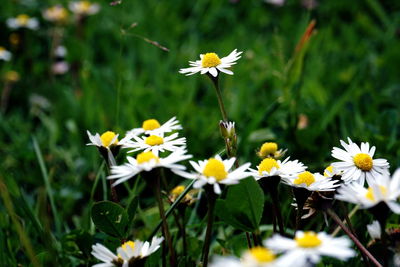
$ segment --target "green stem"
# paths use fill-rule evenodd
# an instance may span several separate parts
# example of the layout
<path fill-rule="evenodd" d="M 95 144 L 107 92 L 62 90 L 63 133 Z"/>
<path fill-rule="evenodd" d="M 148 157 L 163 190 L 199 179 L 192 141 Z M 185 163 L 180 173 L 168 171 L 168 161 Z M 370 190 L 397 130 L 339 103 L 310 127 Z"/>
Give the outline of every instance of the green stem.
<path fill-rule="evenodd" d="M 210 247 L 211 242 L 212 230 L 214 219 L 214 211 L 216 200 L 216 196 L 214 192 L 213 192 L 211 188 L 210 191 L 207 195 L 208 199 L 208 216 L 206 233 L 204 245 L 203 247 L 202 258 L 203 267 L 207 267 L 208 265 L 208 258 Z"/>
<path fill-rule="evenodd" d="M 219 85 L 218 79 L 218 75 L 217 77 L 212 77 L 214 76 L 209 75 L 213 83 L 217 94 L 217 98 L 219 106 L 223 120 L 226 122 L 228 121 L 228 119 L 227 115 L 223 101 L 222 95 L 221 92 Z"/>

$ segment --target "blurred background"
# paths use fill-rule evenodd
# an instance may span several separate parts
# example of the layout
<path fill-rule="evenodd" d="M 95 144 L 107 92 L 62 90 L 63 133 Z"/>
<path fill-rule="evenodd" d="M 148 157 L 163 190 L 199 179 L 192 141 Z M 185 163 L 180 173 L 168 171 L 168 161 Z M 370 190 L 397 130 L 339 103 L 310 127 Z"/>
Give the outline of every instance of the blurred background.
<path fill-rule="evenodd" d="M 236 48 L 244 53 L 233 69 L 234 76 L 221 75 L 220 82 L 229 119 L 235 121 L 239 142 L 238 153 L 240 160 L 259 164 L 255 151 L 264 141 L 275 141 L 292 157 L 302 161 L 314 171 L 322 171 L 331 161 L 330 151 L 342 139 L 349 137 L 356 142 L 366 141 L 377 147 L 377 156 L 389 159 L 392 171 L 400 165 L 400 77 L 399 73 L 400 51 L 400 2 L 371 0 L 360 1 L 270 0 L 156 1 L 99 1 L 94 9 L 82 6 L 80 11 L 72 9 L 70 1 L 40 0 L 7 0 L 2 3 L 0 11 L 0 68 L 2 90 L 0 123 L 1 185 L 7 189 L 18 219 L 24 226 L 37 252 L 48 251 L 51 233 L 62 243 L 55 251 L 64 251 L 63 260 L 69 266 L 82 264 L 83 260 L 74 254 L 78 248 L 72 247 L 69 255 L 68 232 L 84 228 L 89 225 L 88 200 L 102 200 L 102 186 L 93 191 L 93 184 L 102 161 L 95 148 L 85 146 L 89 141 L 85 130 L 101 133 L 111 129 L 123 136 L 126 131 L 141 126 L 143 120 L 153 118 L 163 123 L 175 115 L 181 122 L 189 151 L 197 159 L 208 158 L 225 147 L 219 133 L 218 123 L 221 118 L 214 89 L 206 75 L 183 76 L 178 69 L 188 67 L 188 60 L 198 60 L 200 53 L 215 52 L 222 58 Z M 16 237 L 12 228 L 12 221 L 0 203 L 0 262 L 6 262 L 6 266 L 28 262 Z M 46 181 L 50 183 L 58 218 L 52 218 L 47 197 L 49 190 Z M 66 11 L 47 10 L 58 4 Z M 1 56 L 5 49 L 12 57 Z M 310 22 L 313 30 L 305 34 Z M 27 20 L 36 19 L 36 24 Z"/>

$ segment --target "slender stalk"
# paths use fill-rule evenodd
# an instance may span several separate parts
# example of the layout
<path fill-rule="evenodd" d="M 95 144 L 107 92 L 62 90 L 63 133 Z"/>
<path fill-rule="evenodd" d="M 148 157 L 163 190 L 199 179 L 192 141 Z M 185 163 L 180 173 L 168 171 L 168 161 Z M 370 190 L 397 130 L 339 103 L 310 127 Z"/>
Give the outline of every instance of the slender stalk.
<path fill-rule="evenodd" d="M 247 243 L 249 250 L 252 246 L 250 236 L 248 232 L 245 232 Z"/>
<path fill-rule="evenodd" d="M 183 255 L 186 256 L 188 255 L 187 248 L 187 240 L 185 226 L 185 208 L 183 208 L 181 214 L 180 212 L 181 216 L 180 215 L 182 222 L 181 221 L 182 226 L 182 233 L 183 249 Z"/>
<path fill-rule="evenodd" d="M 329 209 L 326 210 L 326 213 L 336 222 L 355 244 L 357 246 L 361 253 L 365 255 L 374 265 L 378 267 L 382 267 L 382 266 L 375 258 L 361 243 L 353 234 L 343 223 L 341 220 L 333 210 L 329 208 Z"/>
<path fill-rule="evenodd" d="M 214 76 L 209 75 L 214 85 L 214 87 L 216 90 L 218 102 L 222 117 L 225 122 L 229 121 L 228 120 L 227 114 L 225 108 L 223 101 L 222 95 L 221 92 L 219 85 L 218 79 L 218 75 L 217 77 L 212 77 Z"/>
<path fill-rule="evenodd" d="M 360 206 L 361 205 L 356 205 L 350 212 L 347 217 L 350 219 L 351 219 L 358 210 Z M 340 229 L 341 229 L 340 226 L 338 226 L 331 235 L 332 236 L 334 237 L 335 236 L 339 233 Z M 346 224 L 347 223 L 346 219 L 341 222 L 344 224 Z"/>
<path fill-rule="evenodd" d="M 214 193 L 211 188 L 209 194 L 207 194 L 208 200 L 208 216 L 206 233 L 205 240 L 203 248 L 202 257 L 203 267 L 207 267 L 208 265 L 208 257 L 210 248 L 211 240 L 212 230 L 214 219 L 214 211 L 216 199 L 215 193 Z"/>
<path fill-rule="evenodd" d="M 284 227 L 283 220 L 279 203 L 279 200 L 277 194 L 277 188 L 270 190 L 272 201 L 273 212 L 276 218 L 279 228 L 279 233 L 282 235 L 286 234 L 285 233 Z"/>

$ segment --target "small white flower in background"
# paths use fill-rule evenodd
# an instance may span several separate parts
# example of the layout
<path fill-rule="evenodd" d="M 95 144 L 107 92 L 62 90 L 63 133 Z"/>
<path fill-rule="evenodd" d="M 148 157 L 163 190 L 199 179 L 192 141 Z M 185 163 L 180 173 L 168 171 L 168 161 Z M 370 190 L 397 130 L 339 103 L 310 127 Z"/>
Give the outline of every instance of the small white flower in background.
<path fill-rule="evenodd" d="M 184 137 L 178 138 L 178 133 L 174 133 L 168 136 L 158 135 L 153 135 L 140 137 L 133 135 L 127 135 L 127 139 L 133 138 L 134 140 L 127 141 L 124 147 L 127 148 L 133 148 L 133 150 L 127 152 L 129 153 L 132 152 L 141 151 L 141 150 L 146 152 L 151 150 L 157 157 L 160 152 L 168 151 L 172 152 L 176 150 L 184 148 L 186 144 L 186 138 Z"/>
<path fill-rule="evenodd" d="M 86 16 L 89 15 L 93 15 L 99 12 L 100 8 L 100 5 L 96 3 L 92 3 L 89 1 L 77 1 L 73 2 L 70 2 L 69 4 L 69 8 L 74 14 Z"/>
<path fill-rule="evenodd" d="M 275 176 L 292 176 L 297 175 L 302 172 L 304 172 L 307 167 L 297 160 L 289 161 L 289 157 L 282 162 L 273 158 L 267 158 L 263 159 L 257 167 L 257 170 L 253 169 L 249 169 L 252 175 L 256 180 L 266 177 Z"/>
<path fill-rule="evenodd" d="M 9 61 L 10 61 L 12 56 L 11 52 L 10 52 L 3 47 L 0 46 L 0 60 Z"/>
<path fill-rule="evenodd" d="M 279 7 L 284 5 L 285 4 L 285 0 L 264 0 L 265 2 L 276 6 L 280 6 Z"/>
<path fill-rule="evenodd" d="M 400 205 L 396 201 L 400 194 L 400 168 L 398 168 L 391 179 L 389 175 L 379 176 L 370 182 L 368 182 L 369 188 L 365 188 L 357 183 L 346 185 L 341 186 L 337 191 L 335 198 L 344 201 L 356 204 L 360 204 L 362 208 L 370 208 L 380 203 L 380 202 L 384 202 L 395 214 L 400 214 Z"/>
<path fill-rule="evenodd" d="M 181 68 L 179 72 L 183 74 L 190 75 L 195 74 L 199 72 L 202 74 L 210 73 L 213 77 L 217 77 L 220 71 L 227 74 L 234 75 L 232 71 L 228 70 L 232 65 L 236 64 L 236 62 L 241 56 L 242 52 L 237 52 L 237 49 L 234 49 L 228 56 L 221 58 L 215 53 L 208 53 L 200 55 L 200 60 L 194 61 L 189 61 L 189 65 L 192 67 L 182 69 Z"/>
<path fill-rule="evenodd" d="M 216 194 L 220 194 L 221 192 L 220 184 L 225 185 L 238 184 L 240 180 L 250 176 L 251 175 L 247 170 L 251 163 L 246 163 L 234 170 L 230 171 L 236 159 L 232 158 L 226 160 L 222 160 L 220 156 L 216 155 L 215 157 L 207 160 L 203 160 L 196 162 L 190 160 L 190 163 L 196 172 L 194 174 L 193 172 L 189 173 L 183 171 L 177 170 L 172 170 L 177 174 L 183 177 L 190 179 L 195 179 L 194 188 L 201 188 L 205 185 L 208 184 L 213 186 L 213 189 Z"/>
<path fill-rule="evenodd" d="M 35 30 L 39 28 L 39 23 L 37 19 L 36 18 L 32 18 L 25 14 L 21 14 L 16 17 L 7 19 L 6 24 L 7 22 L 7 26 L 11 29 L 28 28 L 28 29 Z"/>
<path fill-rule="evenodd" d="M 69 70 L 69 63 L 65 61 L 60 61 L 52 64 L 51 69 L 52 73 L 57 75 L 61 75 L 67 73 Z"/>
<path fill-rule="evenodd" d="M 67 55 L 67 50 L 65 46 L 59 45 L 59 47 L 58 45 L 54 51 L 54 55 L 58 57 L 63 58 Z"/>
<path fill-rule="evenodd" d="M 342 260 L 346 260 L 356 255 L 355 251 L 351 248 L 351 241 L 346 237 L 334 238 L 324 232 L 315 233 L 315 232 L 309 232 L 297 231 L 294 239 L 283 237 L 279 235 L 275 235 L 271 238 L 265 241 L 264 240 L 264 245 L 274 251 L 285 253 L 280 257 L 280 261 L 287 266 L 292 266 L 301 267 L 310 266 L 310 264 L 316 264 L 321 260 L 321 256 L 326 256 L 336 258 Z"/>
<path fill-rule="evenodd" d="M 128 163 L 118 166 L 111 166 L 111 174 L 106 179 L 118 179 L 112 184 L 115 186 L 126 181 L 135 176 L 139 173 L 143 171 L 150 171 L 155 168 L 163 167 L 173 170 L 186 170 L 185 166 L 177 164 L 176 163 L 190 158 L 193 156 L 186 154 L 187 151 L 183 149 L 180 149 L 173 152 L 165 158 L 160 158 L 150 151 L 146 152 L 139 153 L 136 158 L 131 157 L 127 156 Z"/>
<path fill-rule="evenodd" d="M 333 191 L 340 185 L 337 180 L 333 180 L 329 177 L 325 177 L 318 173 L 312 173 L 308 171 L 304 171 L 296 175 L 282 176 L 282 182 L 293 187 L 304 188 L 310 191 Z"/>
<path fill-rule="evenodd" d="M 342 161 L 333 163 L 332 162 L 332 166 L 338 170 L 343 172 L 341 179 L 347 184 L 352 182 L 356 182 L 360 184 L 360 185 L 364 185 L 366 178 L 368 182 L 374 179 L 378 176 L 388 174 L 389 164 L 386 159 L 373 159 L 374 154 L 376 149 L 374 145 L 370 148 L 369 142 L 361 143 L 360 147 L 356 144 L 352 142 L 350 138 L 348 138 L 348 144 L 341 140 L 340 142 L 344 149 L 334 147 L 332 151 L 332 157 Z"/>
<path fill-rule="evenodd" d="M 380 239 L 381 237 L 381 228 L 379 222 L 375 220 L 371 224 L 367 225 L 367 229 L 370 236 L 374 239 Z"/>
<path fill-rule="evenodd" d="M 149 119 L 144 121 L 141 128 L 135 128 L 127 132 L 127 135 L 134 136 L 136 136 L 144 133 L 149 135 L 154 134 L 159 135 L 177 130 L 182 130 L 182 126 L 178 123 L 180 122 L 175 118 L 177 117 L 172 117 L 172 118 L 163 124 L 162 125 L 155 119 Z"/>
<path fill-rule="evenodd" d="M 66 21 L 68 17 L 68 10 L 60 5 L 56 5 L 48 8 L 43 11 L 43 18 L 51 22 L 60 23 L 66 22 Z"/>

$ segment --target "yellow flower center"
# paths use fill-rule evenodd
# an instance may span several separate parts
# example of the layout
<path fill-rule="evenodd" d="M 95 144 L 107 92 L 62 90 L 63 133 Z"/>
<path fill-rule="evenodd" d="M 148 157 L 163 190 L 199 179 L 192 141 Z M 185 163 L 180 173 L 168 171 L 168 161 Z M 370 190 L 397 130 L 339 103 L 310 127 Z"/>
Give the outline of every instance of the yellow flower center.
<path fill-rule="evenodd" d="M 148 162 L 153 159 L 155 159 L 157 163 L 158 161 L 159 163 L 159 158 L 150 151 L 146 152 L 143 152 L 138 154 L 136 158 L 138 164 L 142 164 L 143 163 Z"/>
<path fill-rule="evenodd" d="M 296 237 L 295 240 L 296 241 L 298 246 L 300 247 L 307 248 L 311 248 L 319 246 L 322 242 L 318 237 L 316 233 L 309 231 L 311 232 L 304 232 L 304 235 L 300 238 L 301 237 Z"/>
<path fill-rule="evenodd" d="M 18 24 L 23 25 L 27 25 L 29 20 L 29 16 L 25 14 L 20 14 L 22 15 L 18 15 L 16 19 L 18 23 Z"/>
<path fill-rule="evenodd" d="M 210 158 L 204 168 L 203 173 L 205 176 L 209 177 L 213 177 L 218 181 L 222 180 L 227 178 L 228 173 L 226 172 L 225 167 L 222 161 L 218 160 L 214 158 Z"/>
<path fill-rule="evenodd" d="M 308 187 L 309 186 L 316 181 L 313 174 L 308 171 L 306 171 L 299 174 L 297 179 L 294 180 L 294 184 L 301 184 L 305 183 Z"/>
<path fill-rule="evenodd" d="M 353 158 L 354 164 L 355 162 L 356 167 L 364 171 L 369 171 L 371 170 L 373 166 L 373 162 L 372 157 L 365 153 L 358 153 L 360 154 L 356 154 Z"/>
<path fill-rule="evenodd" d="M 48 9 L 47 12 L 50 15 L 48 16 L 54 19 L 54 20 L 58 20 L 60 21 L 64 20 L 68 17 L 68 13 L 66 9 L 62 7 L 56 6 L 55 6 Z"/>
<path fill-rule="evenodd" d="M 365 196 L 368 199 L 372 201 L 376 201 L 375 200 L 374 192 L 372 187 L 369 187 L 367 192 Z M 387 193 L 387 188 L 381 185 L 379 185 L 380 193 L 385 196 Z"/>
<path fill-rule="evenodd" d="M 125 251 L 127 251 L 128 247 L 128 245 L 131 249 L 132 250 L 134 249 L 135 245 L 136 244 L 132 241 L 128 241 L 124 243 L 121 246 L 121 248 Z M 119 253 L 118 256 L 117 254 L 118 258 L 122 258 L 122 257 Z"/>
<path fill-rule="evenodd" d="M 151 146 L 153 146 L 160 145 L 164 143 L 164 139 L 162 137 L 154 135 L 151 135 L 145 139 L 145 143 Z"/>
<path fill-rule="evenodd" d="M 215 67 L 221 64 L 221 60 L 220 59 L 216 53 L 207 53 L 203 55 L 202 62 L 201 61 L 202 67 L 206 68 Z"/>
<path fill-rule="evenodd" d="M 331 165 L 327 167 L 324 172 L 324 176 L 327 177 L 329 177 L 332 173 L 333 175 L 333 166 Z"/>
<path fill-rule="evenodd" d="M 275 256 L 269 249 L 262 247 L 257 246 L 250 249 L 249 252 L 253 257 L 253 258 L 257 260 L 258 263 L 265 263 L 273 261 L 275 258 Z"/>
<path fill-rule="evenodd" d="M 110 145 L 114 145 L 118 144 L 118 139 L 114 139 L 116 140 L 111 144 L 111 143 L 116 135 L 115 133 L 111 131 L 106 131 L 108 132 L 103 133 L 100 137 L 102 144 L 105 147 L 109 147 Z"/>
<path fill-rule="evenodd" d="M 270 155 L 274 155 L 277 151 L 278 150 L 278 146 L 277 143 L 271 142 L 267 142 L 263 144 L 260 149 L 259 154 L 262 157 L 266 157 Z"/>
<path fill-rule="evenodd" d="M 160 128 L 161 125 L 160 124 L 157 120 L 153 119 L 147 119 L 149 120 L 145 120 L 142 125 L 142 128 L 147 131 L 149 130 L 153 130 L 159 128 Z"/>
<path fill-rule="evenodd" d="M 181 185 L 177 186 L 171 191 L 172 196 L 173 195 L 178 196 L 185 190 L 185 186 Z"/>
<path fill-rule="evenodd" d="M 79 2 L 77 7 L 78 11 L 83 12 L 88 12 L 91 6 L 91 3 L 88 1 L 81 1 Z"/>
<path fill-rule="evenodd" d="M 267 158 L 263 160 L 261 160 L 263 161 L 259 164 L 258 169 L 260 176 L 265 171 L 269 173 L 272 169 L 273 168 L 279 169 L 279 166 L 276 160 L 272 158 Z"/>

